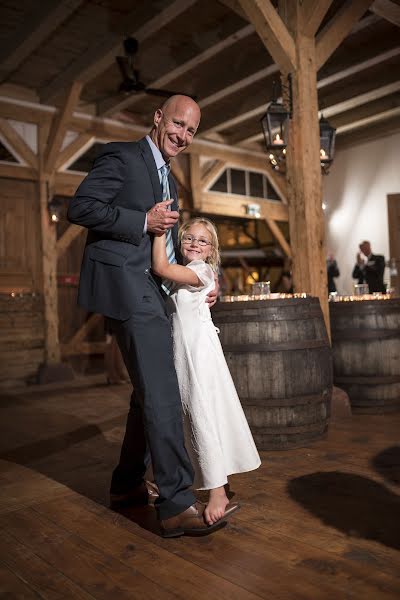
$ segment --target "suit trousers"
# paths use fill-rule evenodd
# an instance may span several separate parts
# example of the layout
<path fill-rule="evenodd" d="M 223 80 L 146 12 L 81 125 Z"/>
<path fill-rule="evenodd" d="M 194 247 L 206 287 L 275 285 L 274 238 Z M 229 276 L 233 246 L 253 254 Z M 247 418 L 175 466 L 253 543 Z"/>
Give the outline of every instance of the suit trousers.
<path fill-rule="evenodd" d="M 177 378 L 174 366 L 171 325 L 166 312 L 165 302 L 155 281 L 149 276 L 141 303 L 135 302 L 134 312 L 128 320 L 122 321 L 110 319 L 110 324 L 115 334 L 133 385 L 133 391 L 119 463 L 113 473 L 110 492 L 117 493 L 127 492 L 142 482 L 146 469 L 146 453 L 148 448 L 150 453 L 155 481 L 160 491 L 160 495 L 156 502 L 159 519 L 165 519 L 176 515 L 185 510 L 196 501 L 191 489 L 194 473 L 184 443 L 182 408 Z"/>

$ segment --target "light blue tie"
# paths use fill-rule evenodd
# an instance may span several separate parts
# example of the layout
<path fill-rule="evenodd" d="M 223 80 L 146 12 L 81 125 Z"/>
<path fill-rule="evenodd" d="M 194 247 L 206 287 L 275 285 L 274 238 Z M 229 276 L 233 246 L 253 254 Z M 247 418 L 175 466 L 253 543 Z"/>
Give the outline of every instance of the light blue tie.
<path fill-rule="evenodd" d="M 170 165 L 164 164 L 160 169 L 161 177 L 162 201 L 170 199 L 170 191 L 168 177 L 170 170 Z M 168 229 L 166 232 L 166 250 L 168 261 L 171 264 L 177 263 L 174 247 L 172 235 L 172 229 Z M 173 284 L 170 280 L 164 279 L 161 286 L 165 292 L 165 293 L 169 295 L 172 288 Z M 167 209 L 171 210 L 170 205 Z"/>

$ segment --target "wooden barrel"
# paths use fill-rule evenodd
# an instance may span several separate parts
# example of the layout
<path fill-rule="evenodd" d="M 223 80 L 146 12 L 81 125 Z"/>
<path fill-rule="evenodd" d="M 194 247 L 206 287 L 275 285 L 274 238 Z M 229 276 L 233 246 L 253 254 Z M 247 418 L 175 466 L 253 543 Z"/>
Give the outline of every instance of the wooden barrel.
<path fill-rule="evenodd" d="M 327 430 L 332 390 L 332 373 L 331 350 L 318 298 L 296 298 L 245 302 L 219 303 L 213 308 L 213 321 L 220 329 L 220 337 L 226 359 L 258 449 L 287 449 L 305 446 L 323 436 Z"/>
<path fill-rule="evenodd" d="M 349 302 L 335 302 L 330 304 L 330 319 L 331 323 L 334 377 L 334 383 L 345 390 L 349 396 L 353 412 L 378 414 L 399 411 L 400 407 L 400 298 L 382 300 L 368 300 Z"/>

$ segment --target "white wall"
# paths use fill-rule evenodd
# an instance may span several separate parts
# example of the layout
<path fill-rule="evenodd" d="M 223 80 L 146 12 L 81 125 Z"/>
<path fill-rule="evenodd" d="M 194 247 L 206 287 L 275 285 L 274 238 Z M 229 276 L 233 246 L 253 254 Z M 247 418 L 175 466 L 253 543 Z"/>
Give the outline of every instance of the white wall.
<path fill-rule="evenodd" d="M 335 255 L 341 275 L 336 280 L 338 293 L 352 293 L 354 281 L 351 276 L 359 243 L 363 240 L 370 240 L 373 253 L 384 254 L 387 261 L 389 257 L 389 249 L 387 206 L 386 194 L 400 193 L 400 133 L 365 143 L 337 152 L 329 175 L 324 178 L 324 201 L 327 206 L 325 211 L 326 223 L 326 249 Z M 385 281 L 388 280 L 388 268 L 385 272 Z"/>

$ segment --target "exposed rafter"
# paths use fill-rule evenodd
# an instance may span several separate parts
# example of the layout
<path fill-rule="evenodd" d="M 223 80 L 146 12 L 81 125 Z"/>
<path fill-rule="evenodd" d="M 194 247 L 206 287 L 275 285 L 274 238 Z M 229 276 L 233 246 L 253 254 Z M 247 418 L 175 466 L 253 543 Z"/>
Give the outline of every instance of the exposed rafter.
<path fill-rule="evenodd" d="M 78 135 L 78 137 L 59 153 L 55 166 L 56 169 L 65 169 L 71 164 L 89 148 L 92 144 L 95 138 L 92 135 L 84 133 L 85 134 Z"/>
<path fill-rule="evenodd" d="M 316 57 L 317 69 L 319 69 L 327 60 L 349 33 L 354 25 L 368 9 L 371 4 L 371 0 L 353 0 L 350 2 L 345 2 L 332 19 L 326 25 L 316 38 Z"/>
<path fill-rule="evenodd" d="M 8 143 L 12 149 L 13 153 L 14 154 L 30 167 L 34 169 L 38 169 L 38 157 L 10 124 L 7 119 L 0 118 L 0 134 Z"/>
<path fill-rule="evenodd" d="M 373 89 L 365 93 L 354 96 L 346 100 L 330 106 L 323 109 L 323 115 L 327 118 L 336 115 L 367 103 L 400 91 L 400 80 L 388 84 L 374 89 Z"/>
<path fill-rule="evenodd" d="M 283 72 L 290 72 L 295 68 L 296 60 L 295 48 L 293 39 L 279 15 L 270 0 L 239 0 L 242 8 L 255 28 L 262 41 L 275 62 Z"/>
<path fill-rule="evenodd" d="M 34 3 L 34 9 L 30 18 L 26 19 L 23 27 L 16 31 L 11 29 L 9 35 L 1 45 L 0 50 L 0 54 L 2 57 L 0 67 L 0 81 L 4 81 L 8 76 L 11 73 L 51 35 L 53 31 L 77 9 L 83 0 L 60 0 L 56 2 L 53 0 L 43 0 L 39 3 Z"/>
<path fill-rule="evenodd" d="M 55 169 L 55 165 L 62 145 L 67 128 L 71 121 L 74 110 L 78 103 L 82 87 L 82 83 L 77 81 L 73 83 L 67 96 L 63 107 L 56 116 L 53 122 L 49 135 L 44 160 L 44 170 L 48 175 Z"/>
<path fill-rule="evenodd" d="M 394 2 L 390 0 L 375 0 L 372 5 L 370 9 L 373 12 L 377 15 L 396 25 L 400 27 L 400 6 Z"/>
<path fill-rule="evenodd" d="M 317 85 L 319 90 L 320 89 L 348 77 L 386 61 L 399 55 L 400 51 L 400 45 L 396 47 L 384 52 L 344 69 L 342 69 L 318 81 Z M 237 92 L 262 79 L 279 72 L 277 65 L 273 64 L 256 72 L 251 75 L 237 81 L 233 84 L 222 89 L 207 97 L 202 99 L 199 103 L 202 109 L 232 94 Z M 223 126 L 219 124 L 202 132 L 203 137 L 211 133 L 217 132 L 254 117 L 261 115 L 265 109 L 265 103 L 259 107 L 250 111 L 243 113 L 236 118 L 225 122 Z M 358 25 L 368 26 L 374 22 L 374 18 L 366 17 Z M 359 27 L 353 28 L 352 33 L 360 30 Z"/>
<path fill-rule="evenodd" d="M 40 95 L 42 103 L 52 101 L 57 94 L 76 80 L 86 83 L 106 70 L 114 61 L 116 55 L 123 52 L 121 36 L 109 32 L 99 43 L 84 54 L 69 67 L 42 89 Z M 194 4 L 198 0 L 176 0 L 138 29 L 133 31 L 132 36 L 142 42 L 158 31 Z M 126 29 L 134 26 L 137 19 L 137 9 L 128 14 L 124 19 Z"/>
<path fill-rule="evenodd" d="M 331 5 L 334 0 L 303 0 L 302 9 L 302 30 L 304 34 L 311 37 L 315 35 L 322 21 Z"/>
<path fill-rule="evenodd" d="M 337 134 L 342 134 L 369 126 L 369 125 L 385 121 L 394 117 L 400 116 L 400 106 L 399 106 L 364 118 L 352 121 L 348 123 L 337 128 Z"/>
<path fill-rule="evenodd" d="M 202 52 L 191 59 L 171 70 L 161 77 L 148 84 L 148 87 L 155 88 L 161 88 L 166 85 L 197 67 L 201 64 L 214 57 L 219 53 L 228 48 L 232 45 L 254 33 L 254 27 L 249 24 L 233 34 Z M 98 106 L 98 114 L 102 116 L 110 115 L 127 108 L 131 109 L 146 97 L 146 93 L 138 93 L 124 98 L 118 97 L 103 101 Z"/>
<path fill-rule="evenodd" d="M 276 64 L 272 64 L 244 78 L 239 80 L 233 84 L 224 88 L 213 94 L 200 100 L 199 104 L 201 108 L 204 108 L 251 85 L 275 73 L 279 72 L 279 68 Z"/>
<path fill-rule="evenodd" d="M 371 58 L 334 73 L 322 79 L 317 82 L 317 88 L 320 89 L 349 77 L 353 76 L 360 72 L 373 67 L 400 55 L 400 45 L 396 47 Z M 242 113 L 236 117 L 221 123 L 206 131 L 202 132 L 202 136 L 206 136 L 210 133 L 216 131 L 222 131 L 250 119 L 256 118 L 262 115 L 266 108 L 266 104 L 262 104 L 249 111 Z M 249 143 L 263 139 L 263 134 L 257 134 L 241 141 L 241 143 Z M 326 109 L 323 111 L 325 116 Z"/>

